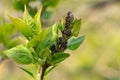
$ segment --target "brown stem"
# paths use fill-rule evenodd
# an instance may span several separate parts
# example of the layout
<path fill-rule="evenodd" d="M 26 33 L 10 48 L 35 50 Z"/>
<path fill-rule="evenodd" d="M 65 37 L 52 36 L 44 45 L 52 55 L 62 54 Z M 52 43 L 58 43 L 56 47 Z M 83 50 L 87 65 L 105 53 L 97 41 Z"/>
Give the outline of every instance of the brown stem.
<path fill-rule="evenodd" d="M 50 66 L 46 63 L 42 66 L 42 70 L 40 80 L 44 80 L 45 70 L 46 72 L 46 69 Z"/>
<path fill-rule="evenodd" d="M 41 75 L 40 80 L 43 80 L 44 79 L 45 69 L 46 68 L 42 67 L 42 71 Z"/>

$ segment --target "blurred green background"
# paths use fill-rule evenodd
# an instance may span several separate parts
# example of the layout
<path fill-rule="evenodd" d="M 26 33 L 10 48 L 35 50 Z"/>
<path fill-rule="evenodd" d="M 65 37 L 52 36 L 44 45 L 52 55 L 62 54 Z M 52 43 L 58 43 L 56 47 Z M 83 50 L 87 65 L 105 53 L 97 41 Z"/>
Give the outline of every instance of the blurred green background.
<path fill-rule="evenodd" d="M 50 18 L 47 17 L 45 21 L 43 18 L 43 23 L 47 22 L 49 26 L 50 25 L 53 24 L 66 13 L 69 11 L 72 11 L 76 18 L 82 18 L 82 24 L 81 31 L 79 35 L 85 35 L 86 37 L 85 41 L 84 42 L 81 46 L 80 48 L 73 52 L 74 51 L 69 51 L 71 56 L 63 62 L 58 65 L 47 77 L 47 80 L 120 80 L 120 0 L 60 0 L 57 6 L 53 7 L 47 8 L 47 10 L 52 12 L 52 14 Z M 18 64 L 17 64 L 11 60 L 4 60 L 0 65 L 0 80 L 33 80 L 30 76 L 23 71 L 19 69 Z M 23 12 L 18 10 L 18 11 L 14 9 L 12 1 L 15 1 L 13 0 L 0 0 L 0 25 L 1 25 L 6 22 L 10 22 L 9 21 L 7 14 L 12 15 L 17 17 L 21 17 L 23 13 Z M 30 5 L 35 6 L 39 6 L 38 2 L 31 2 Z M 0 47 L 1 53 L 3 47 L 1 43 L 0 42 Z"/>

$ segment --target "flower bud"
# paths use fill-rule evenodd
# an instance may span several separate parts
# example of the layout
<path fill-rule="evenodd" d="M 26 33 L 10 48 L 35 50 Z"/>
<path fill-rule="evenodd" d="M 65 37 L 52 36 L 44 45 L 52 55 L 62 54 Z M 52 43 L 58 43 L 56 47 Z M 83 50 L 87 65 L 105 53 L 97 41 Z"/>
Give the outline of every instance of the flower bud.
<path fill-rule="evenodd" d="M 74 20 L 74 16 L 70 10 L 67 14 L 68 20 L 70 22 L 72 22 Z"/>
<path fill-rule="evenodd" d="M 61 37 L 59 37 L 59 44 L 62 44 L 65 40 Z"/>
<path fill-rule="evenodd" d="M 74 17 L 71 11 L 69 11 L 66 16 L 66 18 L 65 22 L 66 20 L 65 24 L 65 28 L 69 28 L 70 24 L 73 22 L 74 18 Z"/>
<path fill-rule="evenodd" d="M 52 53 L 53 52 L 57 49 L 56 48 L 55 44 L 53 44 L 50 49 L 51 49 Z"/>
<path fill-rule="evenodd" d="M 65 30 L 63 30 L 62 33 L 67 36 L 71 36 L 71 30 L 67 29 Z"/>

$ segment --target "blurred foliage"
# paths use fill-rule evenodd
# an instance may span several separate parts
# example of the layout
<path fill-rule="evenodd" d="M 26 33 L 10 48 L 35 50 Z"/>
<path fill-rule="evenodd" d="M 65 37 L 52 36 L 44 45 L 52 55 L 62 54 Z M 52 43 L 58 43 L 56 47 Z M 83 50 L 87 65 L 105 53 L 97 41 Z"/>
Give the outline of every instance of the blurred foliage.
<path fill-rule="evenodd" d="M 1 22 L 0 27 L 0 48 L 1 52 L 0 50 L 0 55 L 4 60 L 6 57 L 3 53 L 2 51 L 6 49 L 8 49 L 12 47 L 17 45 L 19 43 L 19 39 L 15 36 L 16 34 L 16 30 L 14 26 L 12 25 L 14 24 L 8 23 L 7 23 L 3 16 L 0 18 L 0 24 Z"/>
<path fill-rule="evenodd" d="M 44 20 L 45 19 L 46 20 L 50 18 L 52 13 L 52 12 L 47 10 L 47 8 L 52 7 L 54 7 L 58 5 L 59 1 L 60 0 L 14 0 L 13 3 L 14 9 L 22 11 L 24 11 L 24 6 L 25 4 L 31 16 L 34 16 L 38 8 L 39 7 L 34 7 L 31 5 L 29 4 L 32 2 L 37 2 L 41 4 L 43 6 L 42 15 L 42 19 Z M 39 1 L 40 2 L 38 2 L 38 1 Z M 45 24 L 46 24 L 46 23 L 45 22 Z"/>
<path fill-rule="evenodd" d="M 60 0 L 42 0 L 43 6 L 46 7 L 55 7 L 58 3 Z"/>
<path fill-rule="evenodd" d="M 56 19 L 56 16 L 58 19 L 58 15 L 62 15 L 66 12 L 70 10 L 75 13 L 75 16 L 80 17 L 82 17 L 82 26 L 81 33 L 85 33 L 86 37 L 86 39 L 84 43 L 81 47 L 81 48 L 77 50 L 74 54 L 70 54 L 73 56 L 67 60 L 57 67 L 49 74 L 48 79 L 57 80 L 59 79 L 64 80 L 120 80 L 120 36 L 119 38 L 120 30 L 120 5 L 119 0 L 60 0 L 60 2 L 58 6 L 56 6 L 55 10 L 53 10 L 52 14 L 54 14 L 54 16 L 51 16 L 52 20 L 50 19 L 51 21 Z M 0 80 L 8 80 L 8 76 L 9 77 L 9 80 L 14 80 L 12 79 L 19 80 L 32 80 L 31 78 L 20 70 L 15 68 L 11 71 L 8 69 L 6 67 L 7 62 L 5 62 L 2 66 L 1 64 L 2 68 L 0 70 L 1 73 Z M 1 5 L 0 4 L 2 10 L 2 8 L 6 9 L 6 5 Z M 108 2 L 107 5 L 104 5 L 104 7 L 102 7 L 103 4 L 101 3 L 105 3 Z M 100 6 L 98 5 L 99 6 L 95 8 L 96 4 L 100 4 Z M 7 2 L 10 1 L 12 0 L 7 0 Z M 22 75 L 24 77 L 19 77 Z M 9 10 L 8 6 L 7 9 L 8 10 Z M 14 72 L 13 74 L 10 72 Z M 116 2 L 116 3 L 113 2 L 117 1 Z M 46 10 L 49 11 L 49 9 Z M 59 75 L 56 74 L 60 73 L 59 74 Z M 111 2 L 110 4 L 109 1 Z M 18 73 L 19 70 L 19 75 Z"/>
<path fill-rule="evenodd" d="M 30 2 L 37 1 L 35 0 L 14 0 L 13 3 L 13 5 L 14 9 L 22 11 L 24 11 L 24 5 L 26 5 L 29 10 L 30 13 L 33 17 L 35 15 L 36 11 L 35 12 L 36 9 L 31 7 L 29 4 Z"/>
<path fill-rule="evenodd" d="M 12 24 L 8 24 L 5 19 L 3 15 L 0 17 L 0 29 L 1 27 L 0 36 L 0 42 L 5 44 L 3 45 L 5 46 L 4 49 L 7 49 L 12 47 L 18 43 L 18 39 L 12 40 L 11 42 L 11 39 L 14 33 L 15 33 L 15 29 L 13 25 Z M 32 2 L 38 1 L 39 0 L 12 0 L 11 2 L 13 7 L 14 7 L 15 10 L 20 11 L 24 11 L 24 7 L 26 4 L 26 7 L 28 10 L 31 16 L 34 16 L 36 12 L 39 7 L 34 7 L 29 4 Z M 52 14 L 52 12 L 51 11 L 47 11 L 47 8 L 50 7 L 54 7 L 58 4 L 59 0 L 55 1 L 57 0 L 40 0 L 39 2 L 43 5 L 44 12 L 43 10 L 42 15 L 42 19 L 50 19 L 50 18 Z M 2 53 L 1 51 L 1 55 L 4 55 Z M 43 23 L 45 22 L 43 21 L 42 21 Z M 46 22 L 45 24 L 47 24 Z M 51 3 L 53 4 L 50 4 Z"/>
<path fill-rule="evenodd" d="M 32 70 L 37 70 L 34 72 L 32 72 L 25 68 L 21 67 L 22 70 L 26 72 L 32 77 L 36 80 L 45 80 L 44 77 L 54 68 L 60 63 L 70 56 L 71 55 L 65 52 L 66 49 L 73 50 L 77 50 L 79 47 L 83 42 L 85 38 L 85 36 L 78 37 L 80 31 L 81 25 L 81 19 L 77 19 L 73 17 L 75 16 L 70 11 L 66 14 L 66 18 L 62 21 L 64 23 L 61 23 L 61 20 L 56 23 L 50 27 L 49 27 L 42 29 L 41 26 L 41 20 L 40 20 L 42 8 L 41 6 L 40 8 L 35 15 L 34 18 L 31 17 L 26 8 L 26 5 L 25 8 L 23 15 L 23 19 L 19 18 L 15 18 L 11 16 L 9 16 L 10 19 L 16 28 L 16 29 L 20 31 L 21 33 L 25 38 L 23 38 L 25 43 L 25 41 L 27 41 L 24 45 L 24 43 L 20 45 L 13 47 L 4 51 L 5 55 L 6 55 L 10 58 L 16 62 L 20 64 L 26 65 L 33 64 L 37 67 Z M 62 27 L 62 29 L 60 28 L 58 27 Z M 62 33 L 62 37 L 61 35 Z M 59 31 L 61 32 L 58 32 Z M 41 76 L 38 76 L 39 75 Z"/>

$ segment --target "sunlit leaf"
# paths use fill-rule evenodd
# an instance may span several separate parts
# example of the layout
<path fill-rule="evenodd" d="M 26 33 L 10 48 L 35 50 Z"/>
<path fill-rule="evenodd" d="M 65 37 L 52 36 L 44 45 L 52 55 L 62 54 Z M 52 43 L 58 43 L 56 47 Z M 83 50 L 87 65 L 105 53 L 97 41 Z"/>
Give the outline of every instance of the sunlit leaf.
<path fill-rule="evenodd" d="M 38 17 L 40 16 L 38 16 L 40 12 L 40 9 L 38 12 L 35 16 L 35 19 L 31 17 L 27 10 L 26 6 L 25 5 L 25 10 L 23 15 L 23 19 L 25 23 L 29 26 L 33 34 L 35 35 L 39 33 L 41 25 L 40 23 L 40 19 L 39 22 L 38 24 Z"/>
<path fill-rule="evenodd" d="M 32 47 L 39 46 L 40 49 L 43 48 L 49 47 L 53 42 L 56 38 L 57 36 L 57 30 L 56 25 L 53 25 L 53 26 L 42 30 L 40 33 L 31 40 L 30 41 L 28 44 L 30 46 L 34 46 Z"/>
<path fill-rule="evenodd" d="M 79 33 L 81 26 L 81 19 L 77 20 L 77 19 L 73 22 L 72 27 L 72 31 L 71 29 L 73 36 L 77 37 L 79 34 Z"/>
<path fill-rule="evenodd" d="M 19 63 L 24 64 L 29 64 L 33 63 L 33 59 L 31 53 L 28 48 L 22 45 L 16 47 L 14 47 L 8 50 L 4 51 L 5 54 L 10 58 Z"/>
<path fill-rule="evenodd" d="M 41 23 L 40 19 L 42 8 L 42 6 L 41 6 L 38 11 L 35 15 L 34 18 L 36 25 L 37 29 L 36 29 L 38 33 L 41 29 Z"/>
<path fill-rule="evenodd" d="M 34 17 L 35 21 L 40 22 L 40 18 L 42 9 L 42 7 L 41 5 L 38 11 L 35 15 Z"/>
<path fill-rule="evenodd" d="M 57 25 L 55 23 L 52 27 L 52 36 L 51 41 L 53 41 L 57 38 L 58 32 Z"/>
<path fill-rule="evenodd" d="M 33 35 L 33 34 L 29 26 L 24 23 L 23 20 L 22 20 L 18 18 L 16 18 L 9 16 L 9 18 L 10 18 L 12 22 L 15 26 L 26 38 L 30 39 Z"/>
<path fill-rule="evenodd" d="M 59 20 L 58 25 L 59 30 L 63 30 L 64 28 L 64 27 L 63 23 L 64 25 L 63 21 L 64 19 L 63 18 Z"/>
<path fill-rule="evenodd" d="M 37 47 L 35 46 L 41 45 L 41 47 L 45 47 L 42 45 L 47 45 L 49 42 L 51 37 L 52 37 L 51 33 L 51 29 L 49 28 L 45 29 L 43 29 L 39 34 L 32 39 L 30 41 L 28 44 L 30 46 Z"/>
<path fill-rule="evenodd" d="M 29 22 L 29 20 L 33 19 L 32 18 L 27 10 L 26 5 L 24 8 L 23 19 L 27 25 Z"/>

